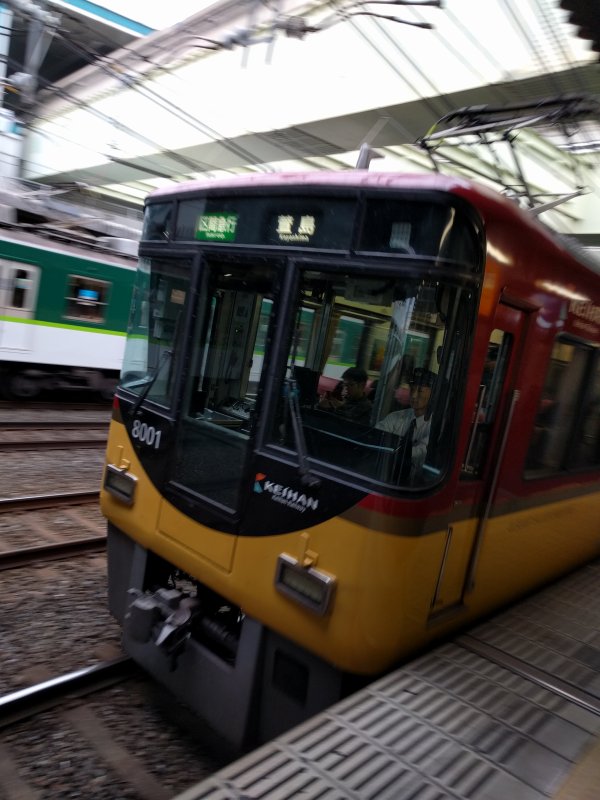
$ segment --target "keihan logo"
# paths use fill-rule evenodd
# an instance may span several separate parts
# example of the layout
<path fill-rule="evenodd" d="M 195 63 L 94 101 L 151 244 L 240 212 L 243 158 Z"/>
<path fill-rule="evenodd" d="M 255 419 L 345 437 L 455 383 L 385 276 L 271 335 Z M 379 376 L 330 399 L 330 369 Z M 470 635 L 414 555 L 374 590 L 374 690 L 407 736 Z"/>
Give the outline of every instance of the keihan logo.
<path fill-rule="evenodd" d="M 255 493 L 261 493 L 264 491 L 263 487 L 261 483 L 266 477 L 266 475 L 262 473 L 257 473 L 255 477 L 254 490 Z"/>
<path fill-rule="evenodd" d="M 256 493 L 269 493 L 273 501 L 280 503 L 291 509 L 299 511 L 303 513 L 308 509 L 313 510 L 317 510 L 319 505 L 319 500 L 296 490 L 291 487 L 281 485 L 268 480 L 266 474 L 262 473 L 256 473 L 253 491 Z"/>

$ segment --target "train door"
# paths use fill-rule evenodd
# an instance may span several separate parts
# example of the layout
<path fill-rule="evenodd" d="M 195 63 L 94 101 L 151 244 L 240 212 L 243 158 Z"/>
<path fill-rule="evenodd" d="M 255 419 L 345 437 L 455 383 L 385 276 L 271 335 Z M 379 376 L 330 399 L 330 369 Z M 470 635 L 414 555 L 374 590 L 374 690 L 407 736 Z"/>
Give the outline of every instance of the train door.
<path fill-rule="evenodd" d="M 497 494 L 506 456 L 512 421 L 519 397 L 516 379 L 520 350 L 527 322 L 527 312 L 501 302 L 497 308 L 489 341 L 476 404 L 473 413 L 468 443 L 462 466 L 461 480 L 457 490 L 455 520 L 448 526 L 446 542 L 437 583 L 431 606 L 431 617 L 444 616 L 450 611 L 462 609 L 469 593 L 475 586 L 478 562 L 494 500 Z"/>
<path fill-rule="evenodd" d="M 11 351 L 29 351 L 32 345 L 33 326 L 20 323 L 20 320 L 25 320 L 33 317 L 36 303 L 39 280 L 39 267 L 4 260 L 0 260 L 0 349 Z"/>

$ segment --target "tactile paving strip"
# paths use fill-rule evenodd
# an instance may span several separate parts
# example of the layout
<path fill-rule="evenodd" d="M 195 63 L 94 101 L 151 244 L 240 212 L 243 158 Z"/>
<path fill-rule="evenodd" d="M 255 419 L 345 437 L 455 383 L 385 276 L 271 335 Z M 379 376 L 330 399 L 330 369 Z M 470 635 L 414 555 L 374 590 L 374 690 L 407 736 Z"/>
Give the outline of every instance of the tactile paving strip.
<path fill-rule="evenodd" d="M 472 630 L 466 638 L 456 640 L 472 647 L 476 641 L 499 650 L 498 659 L 509 663 L 508 658 L 517 659 L 520 665 L 510 662 L 513 668 L 520 666 L 525 672 L 528 668 L 559 679 L 567 692 L 571 686 L 574 696 L 582 697 L 587 693 L 590 705 L 600 709 L 600 562 L 595 562 L 565 578 L 558 584 L 542 591 L 497 616 L 491 621 Z M 493 651 L 486 651 L 488 657 L 495 658 Z"/>

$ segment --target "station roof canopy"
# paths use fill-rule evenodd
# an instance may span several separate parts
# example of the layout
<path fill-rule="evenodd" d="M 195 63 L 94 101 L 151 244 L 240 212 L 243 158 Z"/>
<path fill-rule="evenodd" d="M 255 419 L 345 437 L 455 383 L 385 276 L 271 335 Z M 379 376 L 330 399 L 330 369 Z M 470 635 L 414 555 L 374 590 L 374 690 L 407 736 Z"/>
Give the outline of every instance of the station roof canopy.
<path fill-rule="evenodd" d="M 336 0 L 329 2 L 282 0 L 275 2 L 218 0 L 170 28 L 154 31 L 76 13 L 80 2 L 48 4 L 61 19 L 40 69 L 40 81 L 34 104 L 23 108 L 16 90 L 8 102 L 25 121 L 24 178 L 55 186 L 72 183 L 128 205 L 140 205 L 149 191 L 176 181 L 247 172 L 354 168 L 363 145 L 369 145 L 370 170 L 443 170 L 472 176 L 546 206 L 567 194 L 580 197 L 553 210 L 558 227 L 589 234 L 592 196 L 597 198 L 600 143 L 600 3 L 596 0 L 455 0 L 407 2 L 403 0 Z"/>
<path fill-rule="evenodd" d="M 561 8 L 569 12 L 569 22 L 577 28 L 578 35 L 582 38 L 590 41 L 592 49 L 596 52 L 600 54 L 600 4 L 595 0 L 561 0 Z"/>

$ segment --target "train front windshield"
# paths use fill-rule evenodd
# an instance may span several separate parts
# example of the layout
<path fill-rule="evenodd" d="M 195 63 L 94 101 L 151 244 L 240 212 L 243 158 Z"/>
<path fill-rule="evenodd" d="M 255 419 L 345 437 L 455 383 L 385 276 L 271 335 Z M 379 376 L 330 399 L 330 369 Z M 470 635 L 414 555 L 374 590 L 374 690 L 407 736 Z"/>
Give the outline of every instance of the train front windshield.
<path fill-rule="evenodd" d="M 377 257 L 357 259 L 297 255 L 281 247 L 256 254 L 251 248 L 230 250 L 195 244 L 200 255 L 184 259 L 172 252 L 169 258 L 144 258 L 135 296 L 120 388 L 137 397 L 137 407 L 147 400 L 178 416 L 166 476 L 170 483 L 227 511 L 237 510 L 253 474 L 253 454 L 260 451 L 297 466 L 303 476 L 326 475 L 385 492 L 426 487 L 439 481 L 448 465 L 454 437 L 463 365 L 476 302 L 475 277 L 462 267 L 439 269 L 439 244 L 434 253 L 431 241 L 454 238 L 456 253 L 474 274 L 477 249 L 474 235 L 456 223 L 454 210 L 443 210 L 436 235 L 428 216 L 428 236 L 419 234 L 432 252 L 416 252 L 406 225 L 395 224 L 399 260 Z M 308 229 L 312 217 L 304 216 L 298 224 Z M 290 237 L 300 236 L 292 226 Z M 414 210 L 411 225 L 416 229 Z"/>
<path fill-rule="evenodd" d="M 442 429 L 448 430 L 454 399 L 448 390 L 458 379 L 458 360 L 467 325 L 470 293 L 439 281 L 352 272 L 331 273 L 324 270 L 304 269 L 300 273 L 293 311 L 294 326 L 286 354 L 286 370 L 269 433 L 270 440 L 285 448 L 292 443 L 309 458 L 387 485 L 421 486 L 438 480 L 447 457 L 449 438 L 439 439 Z"/>

